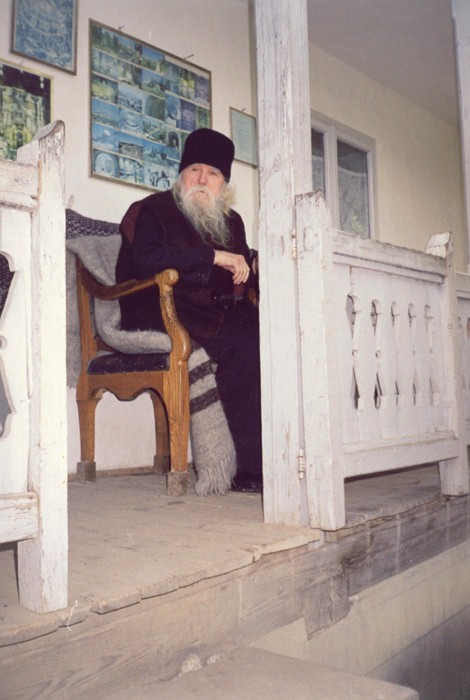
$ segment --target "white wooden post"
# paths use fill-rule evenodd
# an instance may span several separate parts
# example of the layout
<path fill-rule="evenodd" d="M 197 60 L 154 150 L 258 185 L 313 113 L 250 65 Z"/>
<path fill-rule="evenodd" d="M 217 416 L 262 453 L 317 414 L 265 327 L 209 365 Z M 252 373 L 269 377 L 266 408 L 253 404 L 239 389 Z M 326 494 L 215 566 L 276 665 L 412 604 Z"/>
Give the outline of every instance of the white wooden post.
<path fill-rule="evenodd" d="M 462 384 L 464 403 L 466 438 L 466 444 L 470 446 L 470 275 L 468 274 L 457 272 L 456 277 L 458 303 L 459 323 L 459 327 L 461 340 Z"/>
<path fill-rule="evenodd" d="M 297 231 L 299 242 L 299 286 L 302 291 L 299 304 L 299 320 L 300 324 L 305 432 L 306 474 L 309 520 L 312 527 L 320 527 L 327 530 L 337 529 L 345 524 L 344 477 L 341 459 L 341 409 L 338 391 L 339 378 L 335 355 L 332 351 L 336 342 L 336 310 L 337 298 L 333 268 L 333 241 L 329 211 L 321 194 L 308 194 L 297 198 Z"/>
<path fill-rule="evenodd" d="M 34 141 L 18 150 L 17 163 L 37 166 L 39 173 L 38 202 L 31 219 L 31 297 L 30 346 L 31 350 L 30 379 L 30 433 L 29 490 L 37 493 L 39 504 L 38 537 L 18 542 L 18 570 L 20 602 L 24 607 L 40 613 L 67 607 L 68 542 L 67 523 L 67 464 L 65 332 L 66 324 L 65 289 L 65 251 L 64 124 L 56 122 L 38 133 Z"/>
<path fill-rule="evenodd" d="M 301 367 L 299 351 L 298 296 L 296 261 L 296 236 L 294 220 L 294 199 L 296 194 L 311 190 L 310 120 L 307 19 L 306 0 L 254 0 L 257 50 L 258 84 L 258 119 L 260 162 L 260 209 L 259 228 L 261 347 L 263 430 L 264 512 L 266 522 L 290 524 L 308 524 L 308 514 L 303 466 L 304 441 L 301 402 Z"/>
<path fill-rule="evenodd" d="M 452 11 L 453 15 L 456 45 L 456 55 L 459 91 L 460 122 L 461 128 L 461 142 L 464 184 L 464 194 L 466 214 L 468 249 L 468 260 L 467 271 L 470 271 L 470 3 L 466 0 L 452 0 Z"/>
<path fill-rule="evenodd" d="M 446 373 L 446 377 L 449 388 L 449 392 L 453 399 L 447 406 L 449 417 L 449 426 L 459 440 L 459 453 L 456 458 L 439 461 L 439 469 L 442 494 L 458 496 L 469 492 L 469 474 L 466 437 L 465 412 L 462 379 L 462 353 L 460 331 L 458 319 L 458 302 L 456 276 L 454 265 L 452 239 L 449 233 L 433 235 L 428 244 L 426 253 L 446 258 L 447 273 L 444 284 L 444 298 L 446 306 L 446 316 L 448 320 L 444 345 Z"/>

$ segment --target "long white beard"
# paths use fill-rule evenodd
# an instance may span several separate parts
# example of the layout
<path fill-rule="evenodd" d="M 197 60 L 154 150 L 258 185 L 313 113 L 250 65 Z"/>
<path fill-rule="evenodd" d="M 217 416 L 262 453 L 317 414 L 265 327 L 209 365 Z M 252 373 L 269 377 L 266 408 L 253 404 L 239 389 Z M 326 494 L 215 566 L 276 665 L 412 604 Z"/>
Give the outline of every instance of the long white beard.
<path fill-rule="evenodd" d="M 229 209 L 228 196 L 222 195 L 216 198 L 209 188 L 200 184 L 185 191 L 178 179 L 173 188 L 174 197 L 178 206 L 201 236 L 205 243 L 217 245 L 226 248 L 230 242 L 231 237 L 226 215 Z M 202 198 L 194 196 L 198 191 L 205 194 Z"/>

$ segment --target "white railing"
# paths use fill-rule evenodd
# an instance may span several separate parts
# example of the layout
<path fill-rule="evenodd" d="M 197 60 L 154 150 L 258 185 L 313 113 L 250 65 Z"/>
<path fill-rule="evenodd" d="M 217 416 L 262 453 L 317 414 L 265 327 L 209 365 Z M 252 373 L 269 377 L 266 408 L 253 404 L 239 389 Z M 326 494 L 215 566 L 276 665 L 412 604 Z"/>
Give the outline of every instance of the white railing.
<path fill-rule="evenodd" d="M 9 408 L 0 442 L 0 542 L 18 542 L 18 582 L 21 605 L 39 613 L 67 607 L 67 573 L 68 551 L 67 520 L 67 463 L 65 347 L 65 219 L 63 162 L 64 124 L 57 122 L 39 132 L 34 141 L 18 150 L 17 162 L 0 161 L 0 252 L 7 258 L 10 270 L 14 273 L 0 320 L 0 370 Z"/>
<path fill-rule="evenodd" d="M 470 316 L 470 294 L 458 300 L 464 317 L 463 303 L 468 305 L 465 320 L 458 322 L 456 278 L 452 261 L 451 238 L 448 233 L 433 237 L 426 253 L 366 240 L 331 229 L 323 200 L 319 196 L 307 195 L 298 199 L 296 211 L 299 242 L 299 300 L 307 491 L 307 498 L 311 525 L 328 529 L 343 527 L 345 520 L 344 481 L 347 477 L 370 474 L 439 461 L 442 494 L 461 495 L 468 492 L 467 435 L 464 410 L 467 405 L 467 426 L 470 421 L 469 375 L 469 357 L 468 334 L 463 342 L 461 328 Z"/>

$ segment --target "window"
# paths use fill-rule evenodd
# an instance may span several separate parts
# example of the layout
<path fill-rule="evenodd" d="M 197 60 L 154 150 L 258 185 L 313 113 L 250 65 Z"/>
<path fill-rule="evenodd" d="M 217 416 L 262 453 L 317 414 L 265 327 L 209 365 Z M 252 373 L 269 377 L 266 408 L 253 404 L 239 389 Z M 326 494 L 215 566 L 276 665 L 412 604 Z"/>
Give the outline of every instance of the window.
<path fill-rule="evenodd" d="M 373 215 L 373 184 L 375 146 L 373 140 L 317 116 L 313 116 L 311 132 L 312 144 L 312 166 L 314 190 L 322 192 L 331 211 L 332 223 L 335 228 L 366 238 L 374 236 Z"/>

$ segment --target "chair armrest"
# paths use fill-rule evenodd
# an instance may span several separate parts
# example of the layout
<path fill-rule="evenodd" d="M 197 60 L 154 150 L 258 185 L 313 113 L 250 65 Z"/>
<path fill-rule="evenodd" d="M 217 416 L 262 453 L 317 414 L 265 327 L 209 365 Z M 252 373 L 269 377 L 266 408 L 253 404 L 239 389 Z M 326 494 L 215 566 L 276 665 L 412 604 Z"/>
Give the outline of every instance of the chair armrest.
<path fill-rule="evenodd" d="M 150 278 L 143 280 L 130 280 L 114 285 L 106 285 L 99 282 L 88 271 L 77 257 L 77 270 L 80 281 L 91 296 L 107 301 L 118 299 L 157 285 L 159 289 L 160 307 L 165 329 L 172 342 L 172 351 L 179 360 L 187 360 L 191 352 L 191 341 L 188 333 L 184 327 L 179 321 L 174 303 L 173 288 L 179 278 L 178 272 L 173 269 L 167 269 Z"/>
<path fill-rule="evenodd" d="M 166 273 L 167 271 L 153 277 L 142 280 L 130 280 L 114 285 L 108 285 L 98 282 L 94 276 L 88 271 L 77 257 L 77 267 L 82 283 L 90 295 L 99 299 L 108 301 L 115 300 L 153 286 L 158 283 L 156 278 Z M 175 272 L 176 277 L 172 283 L 173 286 L 178 280 L 178 274 L 175 270 L 171 272 Z"/>
<path fill-rule="evenodd" d="M 190 337 L 187 331 L 179 320 L 174 303 L 173 287 L 177 282 L 179 278 L 178 272 L 173 269 L 168 269 L 154 276 L 154 283 L 158 285 L 159 289 L 160 303 L 160 309 L 165 328 L 172 342 L 172 354 L 174 353 L 177 360 L 183 360 L 187 361 L 191 353 L 192 345 Z"/>

